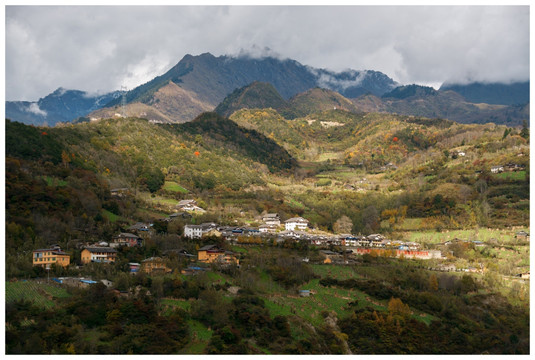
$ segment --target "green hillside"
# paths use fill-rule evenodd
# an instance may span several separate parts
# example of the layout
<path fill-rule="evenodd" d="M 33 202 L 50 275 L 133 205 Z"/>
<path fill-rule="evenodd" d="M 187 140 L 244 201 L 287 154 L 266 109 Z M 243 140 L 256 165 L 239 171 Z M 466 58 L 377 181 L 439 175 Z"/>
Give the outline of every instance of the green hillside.
<path fill-rule="evenodd" d="M 243 108 L 251 109 L 258 108 L 272 108 L 278 110 L 283 110 L 287 105 L 285 101 L 270 83 L 254 82 L 253 83 L 242 88 L 236 90 L 228 96 L 218 105 L 214 111 L 224 117 L 229 117 L 236 111 Z"/>
<path fill-rule="evenodd" d="M 302 117 L 314 113 L 335 109 L 351 112 L 358 112 L 358 111 L 354 104 L 348 99 L 334 91 L 320 88 L 315 88 L 302 93 L 298 94 L 291 98 L 288 103 L 288 109 L 286 112 L 289 118 Z"/>

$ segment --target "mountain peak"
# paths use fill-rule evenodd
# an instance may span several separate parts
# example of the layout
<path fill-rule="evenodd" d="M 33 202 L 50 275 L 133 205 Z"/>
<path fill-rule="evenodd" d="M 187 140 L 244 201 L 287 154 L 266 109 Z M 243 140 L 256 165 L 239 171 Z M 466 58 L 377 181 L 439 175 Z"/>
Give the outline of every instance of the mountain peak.
<path fill-rule="evenodd" d="M 400 86 L 396 88 L 389 92 L 382 95 L 383 98 L 388 98 L 405 99 L 411 97 L 424 97 L 437 95 L 438 91 L 431 87 L 424 86 L 413 84 L 410 85 Z"/>
<path fill-rule="evenodd" d="M 241 88 L 237 89 L 228 96 L 216 107 L 215 112 L 223 116 L 228 117 L 237 110 L 245 108 L 272 108 L 280 111 L 286 107 L 286 102 L 277 91 L 273 85 L 267 82 L 255 81 L 250 84 Z"/>

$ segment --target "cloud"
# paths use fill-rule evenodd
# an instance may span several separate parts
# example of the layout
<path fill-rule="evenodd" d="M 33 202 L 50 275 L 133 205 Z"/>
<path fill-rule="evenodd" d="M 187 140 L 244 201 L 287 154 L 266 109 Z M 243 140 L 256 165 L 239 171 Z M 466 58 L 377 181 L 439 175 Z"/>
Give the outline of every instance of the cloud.
<path fill-rule="evenodd" d="M 47 116 L 47 112 L 41 109 L 37 103 L 31 103 L 28 107 L 24 108 L 24 111 L 28 112 L 45 117 Z"/>
<path fill-rule="evenodd" d="M 446 81 L 516 81 L 529 79 L 529 6 L 220 6 L 6 6 L 6 99 L 11 100 L 35 100 L 60 87 L 98 93 L 120 89 L 121 84 L 131 88 L 164 73 L 187 54 L 198 55 L 207 51 L 216 56 L 227 55 L 258 57 L 266 55 L 282 59 L 292 59 L 309 66 L 337 71 L 348 69 L 381 71 L 400 83 L 440 83 Z"/>
<path fill-rule="evenodd" d="M 349 79 L 341 79 L 336 77 L 333 73 L 308 67 L 308 70 L 317 77 L 319 87 L 323 88 L 345 90 L 351 87 L 357 87 L 366 79 L 367 75 L 367 71 L 363 71 L 359 72 L 350 70 L 346 71 L 344 75 L 349 76 Z"/>

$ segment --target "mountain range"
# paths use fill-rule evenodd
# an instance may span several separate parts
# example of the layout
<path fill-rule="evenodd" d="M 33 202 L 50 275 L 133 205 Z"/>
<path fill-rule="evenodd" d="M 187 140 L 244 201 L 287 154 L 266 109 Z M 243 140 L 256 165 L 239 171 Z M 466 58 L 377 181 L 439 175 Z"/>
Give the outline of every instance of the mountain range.
<path fill-rule="evenodd" d="M 84 116 L 91 112 L 103 107 L 112 100 L 121 96 L 121 91 L 116 91 L 100 95 L 93 95 L 83 91 L 77 90 L 68 90 L 63 88 L 59 88 L 45 97 L 34 102 L 24 101 L 6 101 L 6 118 L 32 125 L 44 125 L 53 126 L 60 122 L 69 122 L 79 117 Z"/>
<path fill-rule="evenodd" d="M 214 111 L 228 117 L 233 111 L 245 107 L 272 107 L 288 119 L 305 115 L 309 108 L 339 108 L 353 112 L 367 112 L 376 111 L 428 117 L 441 117 L 464 123 L 482 123 L 491 122 L 518 125 L 529 116 L 529 83 L 495 84 L 444 85 L 440 90 L 416 85 L 401 86 L 383 73 L 371 70 L 334 72 L 303 65 L 296 61 L 287 59 L 216 56 L 206 53 L 198 56 L 187 55 L 166 73 L 125 93 L 116 92 L 94 97 L 80 91 L 60 89 L 36 102 L 6 102 L 6 118 L 30 124 L 46 124 L 51 126 L 59 122 L 67 122 L 79 118 L 85 120 L 125 116 L 134 116 L 165 123 L 181 123 L 190 121 L 203 112 Z M 303 105 L 317 100 L 322 106 Z M 247 100 L 235 102 L 246 94 Z"/>

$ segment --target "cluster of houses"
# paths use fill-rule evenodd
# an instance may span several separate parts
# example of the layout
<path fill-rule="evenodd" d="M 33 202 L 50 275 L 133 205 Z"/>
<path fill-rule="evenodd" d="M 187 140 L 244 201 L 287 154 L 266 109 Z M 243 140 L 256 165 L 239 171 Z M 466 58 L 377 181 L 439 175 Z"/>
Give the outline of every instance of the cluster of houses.
<path fill-rule="evenodd" d="M 374 234 L 366 236 L 356 236 L 349 234 L 336 235 L 332 234 L 310 231 L 309 221 L 301 217 L 295 217 L 282 222 L 279 215 L 275 213 L 267 213 L 262 218 L 263 224 L 257 227 L 221 226 L 215 223 L 205 223 L 198 225 L 185 225 L 184 230 L 184 236 L 191 239 L 198 239 L 203 237 L 212 236 L 221 237 L 232 243 L 239 242 L 249 237 L 256 237 L 270 239 L 274 239 L 278 242 L 282 242 L 286 240 L 294 240 L 302 242 L 307 242 L 312 245 L 327 247 L 332 245 L 337 246 L 373 248 L 395 248 L 399 250 L 415 251 L 420 249 L 420 244 L 413 242 L 405 242 L 386 239 L 382 234 Z"/>
<path fill-rule="evenodd" d="M 346 234 L 331 234 L 311 229 L 309 221 L 302 217 L 295 217 L 282 221 L 278 213 L 268 213 L 262 216 L 262 224 L 256 227 L 222 226 L 215 223 L 189 224 L 184 226 L 184 237 L 194 239 L 213 236 L 222 238 L 230 243 L 247 243 L 252 239 L 260 239 L 273 240 L 279 243 L 289 240 L 303 242 L 323 248 L 332 248 L 332 246 L 345 247 L 340 253 L 329 250 L 320 250 L 325 258 L 325 263 L 347 261 L 347 254 L 365 255 L 371 254 L 423 259 L 442 258 L 441 251 L 421 249 L 418 243 L 386 239 L 382 234 L 374 234 L 366 236 Z M 133 232 L 124 232 L 113 237 L 110 242 L 102 242 L 82 245 L 81 264 L 96 263 L 112 263 L 116 261 L 118 247 L 141 247 L 144 243 L 144 239 L 134 233 L 150 232 L 152 224 L 138 222 L 126 229 Z M 188 258 L 192 261 L 208 264 L 216 263 L 225 266 L 232 264 L 240 265 L 237 254 L 221 249 L 213 244 L 199 248 L 197 256 L 188 253 L 184 250 L 175 250 L 176 255 Z M 38 249 L 33 251 L 32 261 L 34 266 L 41 266 L 48 269 L 53 265 L 65 267 L 70 264 L 70 255 L 55 245 L 47 249 Z M 151 257 L 139 263 L 129 263 L 130 273 L 143 272 L 148 274 L 161 273 L 168 273 L 173 270 L 167 265 L 167 259 L 159 257 Z M 169 221 L 180 216 L 186 220 L 190 211 L 204 212 L 194 200 L 183 200 L 178 205 L 180 212 L 169 215 Z M 186 273 L 195 273 L 204 269 L 190 266 L 182 272 Z M 529 234 L 520 230 L 515 237 L 529 240 Z M 474 246 L 483 246 L 482 242 L 474 240 Z M 458 239 L 442 244 L 447 246 Z"/>
<path fill-rule="evenodd" d="M 491 173 L 495 173 L 510 172 L 523 170 L 526 168 L 522 165 L 521 165 L 513 163 L 507 163 L 509 164 L 493 166 L 490 168 Z"/>
<path fill-rule="evenodd" d="M 281 233 L 277 231 L 281 228 L 282 224 L 278 214 L 268 213 L 262 217 L 263 223 L 260 227 L 244 227 L 220 226 L 214 223 L 205 223 L 198 225 L 186 225 L 184 228 L 184 236 L 192 239 L 210 235 L 214 235 L 228 237 L 243 235 L 251 235 L 268 234 Z M 293 233 L 306 230 L 309 228 L 309 221 L 301 217 L 295 217 L 284 221 L 284 228 L 287 235 L 289 232 Z"/>

